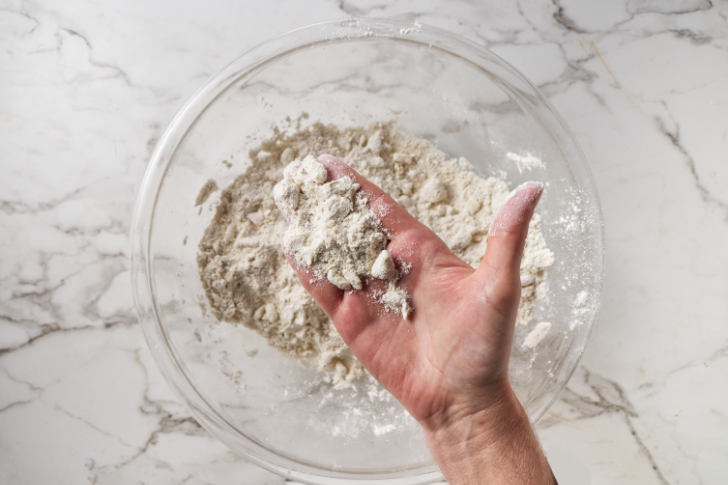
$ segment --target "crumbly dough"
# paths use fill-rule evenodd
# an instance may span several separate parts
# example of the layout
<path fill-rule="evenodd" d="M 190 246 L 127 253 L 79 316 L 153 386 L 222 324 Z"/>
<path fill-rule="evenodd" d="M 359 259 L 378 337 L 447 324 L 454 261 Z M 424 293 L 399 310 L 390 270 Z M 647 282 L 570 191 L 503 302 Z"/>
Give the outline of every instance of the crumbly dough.
<path fill-rule="evenodd" d="M 415 217 L 439 235 L 455 254 L 475 267 L 484 253 L 488 231 L 496 211 L 509 195 L 507 183 L 494 177 L 484 178 L 476 174 L 471 164 L 463 158 L 449 158 L 428 141 L 411 137 L 391 123 L 376 123 L 369 126 L 344 129 L 316 122 L 309 127 L 288 133 L 277 130 L 271 138 L 249 153 L 251 163 L 247 170 L 222 192 L 216 212 L 199 245 L 198 258 L 201 280 L 213 312 L 218 319 L 243 324 L 259 332 L 273 346 L 303 361 L 316 364 L 334 384 L 357 378 L 364 370 L 343 342 L 328 318 L 301 286 L 281 251 L 281 237 L 287 225 L 272 197 L 274 187 L 283 176 L 283 168 L 294 160 L 325 153 L 336 156 L 383 189 Z M 523 325 L 530 320 L 536 301 L 546 293 L 546 270 L 553 262 L 553 255 L 546 245 L 540 229 L 540 218 L 536 214 L 531 222 L 521 269 L 522 294 L 517 321 Z M 386 261 L 377 270 L 388 271 Z"/>
<path fill-rule="evenodd" d="M 295 160 L 284 167 L 282 180 L 274 186 L 273 195 L 276 204 L 288 221 L 288 227 L 283 238 L 283 246 L 286 252 L 292 255 L 298 265 L 311 269 L 315 278 L 327 280 L 342 290 L 361 290 L 367 278 L 373 277 L 388 281 L 388 291 L 382 295 L 375 295 L 377 301 L 388 311 L 399 313 L 406 319 L 410 311 L 407 293 L 397 286 L 399 275 L 389 254 L 385 249 L 388 240 L 380 220 L 368 206 L 368 199 L 359 191 L 360 185 L 347 176 L 328 181 L 327 169 L 311 154 L 300 160 Z"/>

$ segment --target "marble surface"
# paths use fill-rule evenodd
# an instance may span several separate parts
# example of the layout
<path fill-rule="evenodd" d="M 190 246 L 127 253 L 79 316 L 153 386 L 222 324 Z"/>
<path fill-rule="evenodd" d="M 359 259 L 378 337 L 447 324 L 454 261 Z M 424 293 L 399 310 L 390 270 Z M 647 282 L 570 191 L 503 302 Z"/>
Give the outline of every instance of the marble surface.
<path fill-rule="evenodd" d="M 724 484 L 728 476 L 728 149 L 728 3 L 722 0 L 517 1 L 513 2 L 424 1 L 370 2 L 344 0 L 216 2 L 69 1 L 57 2 L 1 0 L 0 5 L 0 421 L 0 483 L 281 484 L 285 481 L 232 454 L 199 426 L 162 379 L 147 350 L 133 310 L 129 286 L 128 227 L 135 194 L 153 145 L 180 104 L 204 81 L 242 51 L 264 39 L 308 23 L 357 15 L 399 16 L 450 29 L 491 47 L 537 83 L 570 125 L 588 157 L 601 197 L 605 220 L 607 269 L 602 309 L 583 361 L 557 404 L 538 425 L 543 444 L 562 484 Z"/>

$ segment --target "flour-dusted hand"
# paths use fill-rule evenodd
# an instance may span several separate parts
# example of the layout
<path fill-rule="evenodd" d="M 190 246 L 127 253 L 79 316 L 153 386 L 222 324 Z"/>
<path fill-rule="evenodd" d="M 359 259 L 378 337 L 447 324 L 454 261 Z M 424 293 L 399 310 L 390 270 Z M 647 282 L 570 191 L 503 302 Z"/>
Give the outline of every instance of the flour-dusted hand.
<path fill-rule="evenodd" d="M 373 279 L 359 291 L 344 291 L 324 279 L 317 278 L 304 266 L 293 264 L 301 282 L 329 316 L 345 341 L 369 372 L 388 389 L 423 426 L 432 452 L 450 483 L 554 483 L 553 476 L 523 410 L 510 387 L 507 370 L 521 287 L 519 269 L 529 223 L 544 186 L 530 182 L 519 187 L 498 212 L 490 231 L 486 253 L 475 270 L 455 256 L 435 234 L 417 221 L 380 189 L 334 157 L 323 155 L 318 160 L 326 166 L 330 180 L 347 177 L 359 184 L 370 208 L 380 220 L 390 239 L 386 248 L 392 258 L 409 266 L 398 283 L 410 295 L 413 312 L 406 320 L 401 314 L 383 311 L 377 298 L 385 289 L 385 282 Z"/>

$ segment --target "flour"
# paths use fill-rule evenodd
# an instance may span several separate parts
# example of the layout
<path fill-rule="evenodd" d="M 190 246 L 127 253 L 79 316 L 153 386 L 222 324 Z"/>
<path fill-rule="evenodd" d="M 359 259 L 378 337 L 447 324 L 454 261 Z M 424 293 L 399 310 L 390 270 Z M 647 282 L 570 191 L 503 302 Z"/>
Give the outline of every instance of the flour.
<path fill-rule="evenodd" d="M 524 339 L 522 347 L 526 349 L 532 349 L 539 345 L 542 340 L 546 337 L 552 326 L 551 322 L 545 321 L 538 323 Z"/>
<path fill-rule="evenodd" d="M 515 163 L 519 173 L 523 173 L 524 170 L 529 171 L 535 168 L 544 168 L 543 161 L 538 157 L 527 151 L 525 154 L 520 154 L 512 152 L 506 152 L 506 158 L 507 158 Z"/>
<path fill-rule="evenodd" d="M 363 374 L 363 368 L 343 342 L 328 318 L 299 283 L 281 250 L 281 237 L 288 225 L 271 196 L 277 183 L 285 177 L 284 168 L 295 160 L 304 161 L 308 155 L 330 154 L 339 158 L 385 191 L 418 220 L 430 228 L 466 263 L 476 267 L 485 251 L 488 232 L 496 212 L 508 196 L 509 190 L 505 181 L 493 177 L 483 178 L 476 174 L 471 164 L 463 158 L 449 158 L 428 141 L 411 137 L 389 123 L 376 123 L 366 127 L 345 129 L 317 123 L 288 133 L 279 131 L 249 153 L 250 167 L 221 193 L 216 212 L 199 245 L 198 258 L 201 280 L 213 313 L 220 320 L 242 323 L 264 336 L 272 346 L 303 361 L 317 365 L 329 381 L 337 384 L 354 379 Z M 553 255 L 546 245 L 540 229 L 540 219 L 537 213 L 531 221 L 521 268 L 522 295 L 517 318 L 519 324 L 528 323 L 534 311 L 535 303 L 546 294 L 546 271 L 553 263 Z M 378 242 L 367 256 L 367 263 L 356 276 L 361 282 L 361 275 L 387 275 L 388 285 L 376 297 L 396 308 L 398 286 L 391 281 L 392 267 L 401 274 L 411 268 L 391 266 L 382 251 L 387 246 Z M 349 209 L 347 202 L 337 201 L 326 208 L 327 217 L 338 217 Z M 339 285 L 356 288 L 357 279 L 340 271 Z M 312 167 L 310 173 L 289 176 L 312 177 L 303 184 L 321 180 L 322 172 Z"/>
<path fill-rule="evenodd" d="M 347 176 L 328 181 L 327 169 L 312 156 L 308 155 L 302 160 L 294 160 L 284 168 L 282 180 L 274 186 L 273 195 L 276 204 L 290 223 L 282 240 L 285 251 L 292 255 L 297 264 L 311 269 L 316 279 L 326 279 L 341 290 L 361 290 L 366 279 L 373 277 L 387 281 L 389 290 L 377 298 L 386 310 L 399 313 L 406 319 L 410 311 L 407 294 L 396 286 L 400 276 L 389 253 L 385 249 L 387 237 L 377 216 L 369 209 L 367 198 L 359 191 L 360 185 Z"/>
<path fill-rule="evenodd" d="M 206 202 L 210 195 L 218 189 L 217 183 L 213 180 L 209 179 L 203 186 L 200 190 L 196 198 L 195 203 L 195 207 L 199 206 L 205 202 Z"/>
<path fill-rule="evenodd" d="M 371 274 L 376 278 L 384 280 L 389 280 L 396 276 L 396 269 L 390 254 L 387 250 L 382 250 L 377 257 L 371 267 Z"/>

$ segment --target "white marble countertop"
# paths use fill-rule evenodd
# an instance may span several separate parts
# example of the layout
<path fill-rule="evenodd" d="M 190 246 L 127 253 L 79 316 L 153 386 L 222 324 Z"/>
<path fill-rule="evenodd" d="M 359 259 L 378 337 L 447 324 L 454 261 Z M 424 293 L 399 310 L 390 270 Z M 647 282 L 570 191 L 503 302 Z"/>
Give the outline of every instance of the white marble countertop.
<path fill-rule="evenodd" d="M 605 218 L 607 271 L 602 309 L 584 359 L 560 400 L 538 426 L 545 448 L 563 484 L 724 484 L 728 478 L 728 44 L 728 3 L 722 0 L 516 1 L 483 8 L 465 1 L 373 3 L 357 1 L 80 2 L 6 1 L 0 2 L 0 422 L 0 484 L 103 484 L 280 484 L 285 481 L 237 457 L 200 428 L 161 377 L 146 348 L 130 298 L 127 233 L 133 201 L 152 146 L 180 104 L 211 75 L 244 50 L 264 39 L 304 24 L 354 15 L 402 15 L 461 33 L 494 49 L 538 84 L 568 122 L 585 151 L 599 189 Z"/>

